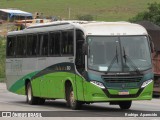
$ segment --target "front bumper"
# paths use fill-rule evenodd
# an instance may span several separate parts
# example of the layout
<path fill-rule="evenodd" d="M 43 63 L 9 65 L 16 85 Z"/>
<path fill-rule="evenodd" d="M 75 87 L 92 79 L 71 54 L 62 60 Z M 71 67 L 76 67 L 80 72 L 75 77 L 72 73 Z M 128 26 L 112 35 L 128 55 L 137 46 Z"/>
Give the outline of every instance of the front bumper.
<path fill-rule="evenodd" d="M 89 82 L 85 82 L 84 85 L 84 95 L 85 101 L 92 102 L 97 102 L 118 101 L 135 100 L 150 100 L 152 99 L 153 87 L 153 82 L 152 82 L 144 88 L 143 89 L 139 88 L 141 89 L 127 89 L 127 90 L 129 93 L 129 95 L 119 95 L 118 92 L 123 90 L 121 89 L 102 89 L 94 85 Z"/>

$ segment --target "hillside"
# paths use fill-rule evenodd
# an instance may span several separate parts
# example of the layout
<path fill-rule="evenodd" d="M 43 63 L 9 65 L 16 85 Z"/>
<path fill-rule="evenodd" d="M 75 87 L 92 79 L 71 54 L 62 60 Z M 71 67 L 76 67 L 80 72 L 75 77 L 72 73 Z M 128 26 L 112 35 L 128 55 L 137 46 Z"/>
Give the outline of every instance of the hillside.
<path fill-rule="evenodd" d="M 23 10 L 29 12 L 33 13 L 38 12 L 42 12 L 44 16 L 59 16 L 64 19 L 68 19 L 69 17 L 69 7 L 70 9 L 71 16 L 70 19 L 76 19 L 77 14 L 78 15 L 82 15 L 89 14 L 93 16 L 95 20 L 114 21 L 125 21 L 134 16 L 139 12 L 146 10 L 147 6 L 148 3 L 155 2 L 160 3 L 160 0 L 97 0 L 99 1 L 95 0 L 1 0 L 0 3 L 0 8 L 15 8 Z"/>

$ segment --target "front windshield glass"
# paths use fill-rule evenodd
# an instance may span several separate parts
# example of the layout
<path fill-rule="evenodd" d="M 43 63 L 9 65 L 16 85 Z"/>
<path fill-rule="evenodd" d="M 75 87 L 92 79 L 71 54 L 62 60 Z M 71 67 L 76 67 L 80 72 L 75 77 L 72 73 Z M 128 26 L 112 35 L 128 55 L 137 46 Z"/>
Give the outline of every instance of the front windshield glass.
<path fill-rule="evenodd" d="M 121 72 L 134 71 L 139 70 L 137 71 L 145 70 L 151 68 L 151 61 L 150 54 L 147 37 L 145 36 L 132 36 L 120 37 L 122 36 L 116 37 L 111 37 L 91 36 L 87 38 L 88 46 L 88 67 L 93 70 L 100 71 L 108 72 L 108 71 L 112 72 L 116 71 Z"/>
<path fill-rule="evenodd" d="M 125 56 L 123 60 L 124 66 L 127 66 L 131 72 L 132 71 L 134 70 L 134 67 L 131 66 L 136 66 L 138 70 L 145 70 L 151 67 L 151 62 L 149 47 L 148 43 L 147 38 L 146 36 L 135 36 L 133 37 L 120 37 L 121 44 L 122 50 L 122 55 Z"/>

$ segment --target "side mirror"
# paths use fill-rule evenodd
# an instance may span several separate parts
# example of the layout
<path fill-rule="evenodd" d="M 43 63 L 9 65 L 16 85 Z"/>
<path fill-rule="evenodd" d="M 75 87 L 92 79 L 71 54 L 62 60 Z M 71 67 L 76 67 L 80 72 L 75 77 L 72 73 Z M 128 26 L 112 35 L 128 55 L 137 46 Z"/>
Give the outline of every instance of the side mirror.
<path fill-rule="evenodd" d="M 82 52 L 85 56 L 87 53 L 87 44 L 85 42 L 82 47 Z"/>

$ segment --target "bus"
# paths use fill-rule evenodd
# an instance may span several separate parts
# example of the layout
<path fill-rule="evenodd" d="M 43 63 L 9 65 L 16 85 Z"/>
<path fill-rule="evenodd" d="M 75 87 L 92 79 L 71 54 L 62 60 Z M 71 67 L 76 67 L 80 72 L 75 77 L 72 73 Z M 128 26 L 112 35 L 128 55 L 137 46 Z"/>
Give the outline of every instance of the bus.
<path fill-rule="evenodd" d="M 27 101 L 30 105 L 37 104 L 44 104 L 47 99 L 66 99 L 66 105 L 72 109 L 79 109 L 84 104 L 88 104 L 98 102 L 108 102 L 112 105 L 118 105 L 122 109 L 130 109 L 133 100 L 152 100 L 153 82 L 153 76 L 151 56 L 152 48 L 147 32 L 142 26 L 127 22 L 113 22 L 81 21 L 57 21 L 49 23 L 44 23 L 37 25 L 31 26 L 23 30 L 10 32 L 7 35 L 6 60 L 6 79 L 7 89 L 11 92 L 22 95 L 26 95 Z"/>

